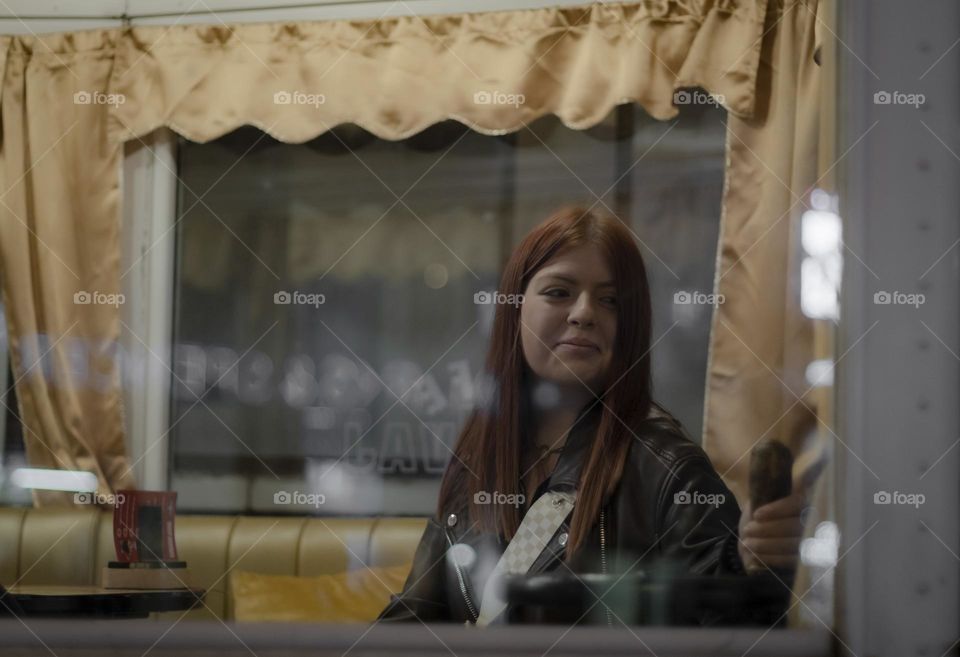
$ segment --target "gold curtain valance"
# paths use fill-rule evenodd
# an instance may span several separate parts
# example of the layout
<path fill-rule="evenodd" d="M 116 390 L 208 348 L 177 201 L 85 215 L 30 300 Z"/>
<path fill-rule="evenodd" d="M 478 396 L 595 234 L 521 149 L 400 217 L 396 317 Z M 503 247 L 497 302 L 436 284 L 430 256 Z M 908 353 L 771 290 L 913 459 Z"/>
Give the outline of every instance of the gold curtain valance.
<path fill-rule="evenodd" d="M 207 142 L 248 123 L 289 144 L 306 141 L 341 123 L 354 123 L 384 139 L 400 140 L 451 117 L 487 135 L 513 131 L 550 112 L 572 128 L 585 128 L 600 122 L 615 105 L 634 100 L 658 120 L 675 116 L 674 89 L 699 86 L 720 98 L 731 113 L 746 118 L 752 117 L 766 0 L 647 0 L 635 3 L 422 17 L 408 16 L 373 20 L 203 26 L 141 27 L 125 30 L 119 38 L 108 91 L 123 99 L 110 110 L 109 134 L 114 141 L 130 140 L 165 125 L 193 141 Z"/>

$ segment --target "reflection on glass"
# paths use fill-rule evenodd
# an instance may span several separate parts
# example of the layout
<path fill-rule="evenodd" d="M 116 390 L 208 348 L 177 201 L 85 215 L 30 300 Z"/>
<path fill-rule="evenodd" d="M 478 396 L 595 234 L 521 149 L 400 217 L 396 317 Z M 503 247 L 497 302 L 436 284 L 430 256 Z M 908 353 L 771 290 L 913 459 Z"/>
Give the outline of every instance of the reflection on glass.
<path fill-rule="evenodd" d="M 644 245 L 654 303 L 655 387 L 696 440 L 700 433 L 702 411 L 704 375 L 723 167 L 723 113 L 711 107 L 688 107 L 675 125 L 653 121 L 640 110 L 624 105 L 593 129 L 575 132 L 550 116 L 515 134 L 488 138 L 451 121 L 401 142 L 385 142 L 354 126 L 343 126 L 304 145 L 279 144 L 258 131 L 245 128 L 206 145 L 181 141 L 176 283 L 175 356 L 171 423 L 172 471 L 182 510 L 420 514 L 431 512 L 439 480 L 463 422 L 482 388 L 481 369 L 495 306 L 476 297 L 495 290 L 502 264 L 515 242 L 559 203 L 577 200 L 628 219 L 630 228 Z M 303 489 L 326 494 L 325 507 L 297 503 L 293 492 Z M 281 489 L 292 493 L 288 509 L 274 504 L 273 494 Z"/>
<path fill-rule="evenodd" d="M 601 125 L 582 131 L 567 129 L 556 117 L 544 117 L 515 134 L 492 137 L 475 133 L 454 122 L 440 123 L 402 142 L 387 142 L 349 124 L 300 146 L 278 143 L 256 130 L 244 128 L 208 144 L 180 143 L 174 344 L 175 364 L 171 403 L 171 482 L 181 511 L 276 514 L 426 516 L 435 511 L 439 483 L 468 414 L 491 399 L 492 384 L 482 373 L 496 305 L 502 267 L 515 244 L 558 205 L 575 202 L 622 218 L 639 242 L 646 265 L 653 308 L 653 377 L 655 393 L 697 441 L 702 431 L 705 374 L 712 308 L 723 301 L 714 286 L 724 165 L 724 115 L 716 107 L 690 105 L 674 123 L 656 122 L 631 105 L 617 108 Z M 830 318 L 839 280 L 839 218 L 831 211 L 833 199 L 820 197 L 803 221 L 802 306 L 812 317 Z M 611 606 L 637 621 L 656 622 L 674 619 L 662 584 L 627 580 L 611 596 Z M 811 597 L 829 598 L 830 554 L 835 560 L 836 526 L 825 520 L 804 543 L 801 556 L 817 586 Z M 808 364 L 805 374 L 811 388 L 832 386 L 832 360 L 825 356 Z M 469 545 L 455 545 L 448 556 L 467 569 L 484 558 Z M 694 601 L 713 594 L 692 581 L 678 596 Z M 550 404 L 550 389 L 541 389 L 539 403 Z"/>

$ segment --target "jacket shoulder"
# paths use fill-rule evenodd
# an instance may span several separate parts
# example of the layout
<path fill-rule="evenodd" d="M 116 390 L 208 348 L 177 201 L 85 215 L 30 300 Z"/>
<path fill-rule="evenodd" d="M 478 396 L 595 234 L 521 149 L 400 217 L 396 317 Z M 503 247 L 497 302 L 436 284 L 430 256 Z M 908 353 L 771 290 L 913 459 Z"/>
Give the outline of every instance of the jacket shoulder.
<path fill-rule="evenodd" d="M 649 414 L 634 430 L 635 444 L 631 446 L 630 454 L 632 459 L 646 460 L 654 457 L 665 465 L 673 466 L 690 458 L 703 458 L 710 464 L 708 456 L 699 444 L 693 441 L 679 420 L 655 404 Z"/>

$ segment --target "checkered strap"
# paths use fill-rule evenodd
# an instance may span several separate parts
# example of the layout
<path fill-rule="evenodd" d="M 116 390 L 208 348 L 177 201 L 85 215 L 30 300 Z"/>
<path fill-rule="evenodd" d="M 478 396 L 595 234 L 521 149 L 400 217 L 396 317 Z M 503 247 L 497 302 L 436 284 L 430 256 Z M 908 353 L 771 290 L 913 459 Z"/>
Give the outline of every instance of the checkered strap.
<path fill-rule="evenodd" d="M 501 596 L 503 578 L 507 575 L 526 573 L 573 508 L 576 496 L 575 492 L 548 491 L 537 499 L 525 515 L 516 533 L 490 575 L 484 588 L 480 612 L 475 625 L 483 628 L 492 622 L 506 607 L 506 603 Z"/>

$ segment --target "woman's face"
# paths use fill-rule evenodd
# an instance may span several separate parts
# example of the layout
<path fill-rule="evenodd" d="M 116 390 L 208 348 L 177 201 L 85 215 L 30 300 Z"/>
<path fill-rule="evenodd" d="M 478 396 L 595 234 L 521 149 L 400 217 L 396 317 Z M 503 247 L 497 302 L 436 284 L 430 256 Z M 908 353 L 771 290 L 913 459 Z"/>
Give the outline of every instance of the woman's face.
<path fill-rule="evenodd" d="M 588 244 L 570 248 L 555 255 L 534 274 L 525 291 L 520 313 L 522 346 L 526 362 L 536 376 L 542 380 L 564 387 L 589 387 L 597 394 L 603 389 L 611 361 L 616 331 L 617 307 L 613 277 L 600 249 L 596 245 Z M 581 341 L 585 346 L 573 345 L 569 341 Z"/>

